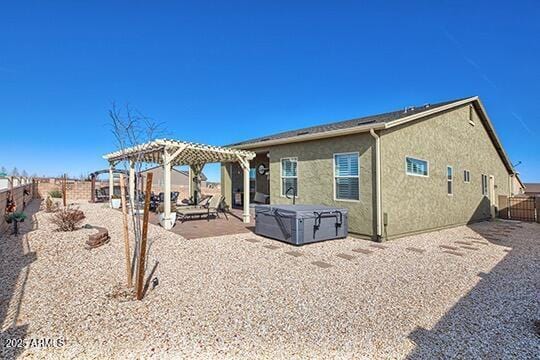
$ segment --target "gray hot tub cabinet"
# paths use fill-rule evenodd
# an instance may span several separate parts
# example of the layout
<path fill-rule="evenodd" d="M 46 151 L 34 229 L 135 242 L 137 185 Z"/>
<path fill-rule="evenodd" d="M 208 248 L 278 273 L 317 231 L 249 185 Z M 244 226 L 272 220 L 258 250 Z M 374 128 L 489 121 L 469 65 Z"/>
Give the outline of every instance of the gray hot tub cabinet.
<path fill-rule="evenodd" d="M 338 208 L 319 205 L 256 205 L 255 210 L 256 223 L 255 230 L 256 234 L 298 245 L 333 239 L 344 238 L 348 236 L 348 210 L 344 208 Z"/>

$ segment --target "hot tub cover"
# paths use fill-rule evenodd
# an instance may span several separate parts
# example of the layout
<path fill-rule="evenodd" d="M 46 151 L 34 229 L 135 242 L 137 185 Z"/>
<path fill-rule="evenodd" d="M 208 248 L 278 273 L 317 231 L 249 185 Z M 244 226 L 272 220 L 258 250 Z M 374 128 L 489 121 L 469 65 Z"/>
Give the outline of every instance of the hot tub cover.
<path fill-rule="evenodd" d="M 344 208 L 340 208 L 321 205 L 257 205 L 255 208 L 256 222 L 256 234 L 288 242 L 296 245 L 332 239 L 343 238 L 348 235 L 348 210 Z"/>

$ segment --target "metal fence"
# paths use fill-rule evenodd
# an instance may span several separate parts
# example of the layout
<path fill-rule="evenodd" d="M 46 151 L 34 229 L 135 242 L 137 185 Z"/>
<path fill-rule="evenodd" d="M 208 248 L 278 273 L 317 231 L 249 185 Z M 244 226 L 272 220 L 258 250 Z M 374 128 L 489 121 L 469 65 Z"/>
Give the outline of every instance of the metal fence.
<path fill-rule="evenodd" d="M 499 217 L 506 219 L 516 220 L 530 222 L 540 222 L 540 197 L 530 196 L 515 196 L 511 197 L 505 196 L 499 196 Z"/>

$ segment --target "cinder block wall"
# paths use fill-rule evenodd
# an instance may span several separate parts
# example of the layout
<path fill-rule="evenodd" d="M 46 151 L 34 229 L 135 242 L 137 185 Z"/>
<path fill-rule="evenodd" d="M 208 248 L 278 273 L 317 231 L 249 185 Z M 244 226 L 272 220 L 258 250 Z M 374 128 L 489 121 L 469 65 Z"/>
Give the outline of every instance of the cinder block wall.
<path fill-rule="evenodd" d="M 31 202 L 34 197 L 35 193 L 35 189 L 32 183 L 28 184 L 22 185 L 13 188 L 13 198 L 17 207 L 17 211 L 23 211 L 23 202 L 26 202 L 26 206 Z M 10 195 L 10 189 L 2 189 L 0 192 L 0 234 L 6 233 L 10 228 L 9 224 L 6 223 L 5 218 L 5 211 L 8 198 Z M 29 193 L 29 195 L 24 196 L 24 192 L 25 188 Z"/>
<path fill-rule="evenodd" d="M 91 181 L 77 180 L 68 180 L 66 188 L 67 192 L 67 201 L 90 201 L 91 197 Z M 47 180 L 39 180 L 38 185 L 38 193 L 40 198 L 45 199 L 48 195 L 50 191 L 57 190 L 62 191 L 62 179 L 52 178 Z M 108 186 L 108 182 L 100 181 L 96 181 L 96 188 Z"/>
<path fill-rule="evenodd" d="M 67 185 L 67 202 L 80 201 L 91 201 L 91 181 L 77 180 L 68 180 Z M 57 190 L 62 191 L 62 179 L 56 178 L 52 178 L 48 179 L 39 180 L 38 185 L 38 196 L 42 199 L 46 199 L 50 191 Z M 171 187 L 171 191 L 179 191 L 180 193 L 179 200 L 189 198 L 188 185 L 176 185 Z M 201 186 L 201 191 L 203 195 L 208 195 L 221 194 L 221 190 L 219 186 L 213 187 Z M 163 191 L 163 187 L 158 184 L 152 184 L 152 190 L 156 195 Z M 104 187 L 108 188 L 109 184 L 108 181 L 96 181 L 96 189 Z M 115 180 L 115 186 L 118 186 L 118 182 Z"/>

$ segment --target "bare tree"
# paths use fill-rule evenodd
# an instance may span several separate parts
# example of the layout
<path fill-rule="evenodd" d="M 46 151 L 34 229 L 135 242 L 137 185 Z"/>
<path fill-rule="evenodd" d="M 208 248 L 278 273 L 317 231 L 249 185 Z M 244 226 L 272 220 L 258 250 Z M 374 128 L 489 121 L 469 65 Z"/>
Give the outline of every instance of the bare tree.
<path fill-rule="evenodd" d="M 11 176 L 19 176 L 19 172 L 17 168 L 18 167 L 14 167 L 11 172 Z"/>
<path fill-rule="evenodd" d="M 23 169 L 22 173 L 21 174 L 22 177 L 28 177 L 28 172 L 27 174 L 26 170 Z"/>
<path fill-rule="evenodd" d="M 161 124 L 146 116 L 128 104 L 121 108 L 117 107 L 114 102 L 109 112 L 109 116 L 111 121 L 111 131 L 116 141 L 118 150 L 123 151 L 129 148 L 143 144 L 164 135 Z M 132 229 L 135 244 L 133 254 L 125 254 L 131 257 L 131 268 L 132 274 L 135 270 L 135 261 L 138 257 L 142 233 L 142 217 L 141 211 L 143 207 L 141 194 L 143 185 L 139 180 L 141 179 L 140 173 L 143 168 L 143 155 L 138 155 L 128 160 L 123 160 L 115 166 L 128 170 L 130 166 L 130 161 L 134 162 L 135 174 L 135 190 L 134 194 L 128 194 L 132 200 L 129 203 L 129 213 L 131 217 Z"/>
<path fill-rule="evenodd" d="M 4 176 L 8 174 L 7 170 L 3 165 L 0 169 L 0 174 L 2 174 Z"/>

